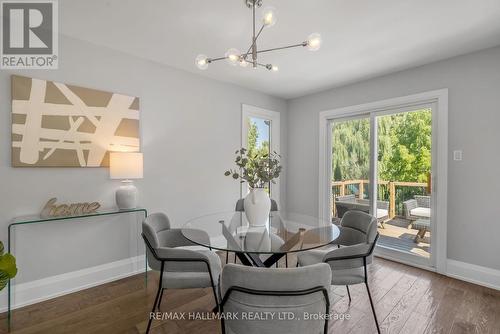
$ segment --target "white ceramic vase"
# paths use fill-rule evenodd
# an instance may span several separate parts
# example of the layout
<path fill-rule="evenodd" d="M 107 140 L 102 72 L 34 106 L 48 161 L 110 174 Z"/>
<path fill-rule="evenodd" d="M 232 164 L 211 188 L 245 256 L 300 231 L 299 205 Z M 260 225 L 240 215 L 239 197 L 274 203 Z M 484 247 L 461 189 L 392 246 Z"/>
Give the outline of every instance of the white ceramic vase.
<path fill-rule="evenodd" d="M 244 200 L 244 208 L 246 216 L 250 226 L 265 226 L 269 217 L 271 206 L 271 201 L 269 196 L 267 192 L 262 188 L 258 188 L 254 189 L 251 189 L 249 193 Z"/>

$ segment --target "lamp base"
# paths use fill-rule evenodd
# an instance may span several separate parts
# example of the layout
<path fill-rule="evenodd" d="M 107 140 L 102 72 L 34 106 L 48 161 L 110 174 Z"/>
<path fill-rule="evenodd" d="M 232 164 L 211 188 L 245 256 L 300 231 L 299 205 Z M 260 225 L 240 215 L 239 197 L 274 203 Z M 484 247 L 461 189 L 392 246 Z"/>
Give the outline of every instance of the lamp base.
<path fill-rule="evenodd" d="M 116 191 L 116 203 L 119 209 L 123 210 L 126 209 L 133 209 L 137 207 L 137 196 L 138 192 L 136 187 L 134 186 L 133 181 L 129 180 L 124 180 L 121 185 Z"/>

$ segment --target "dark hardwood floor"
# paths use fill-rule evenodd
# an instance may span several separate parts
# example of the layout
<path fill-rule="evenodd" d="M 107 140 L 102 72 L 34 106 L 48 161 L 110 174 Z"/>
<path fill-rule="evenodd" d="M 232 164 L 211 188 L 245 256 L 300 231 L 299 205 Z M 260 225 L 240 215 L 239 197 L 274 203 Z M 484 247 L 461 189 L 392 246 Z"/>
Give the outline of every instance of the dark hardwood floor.
<path fill-rule="evenodd" d="M 370 280 L 375 306 L 383 333 L 491 333 L 500 334 L 500 292 L 393 262 L 376 258 L 370 269 Z M 61 333 L 143 333 L 155 293 L 158 275 L 151 272 L 146 290 L 144 275 L 138 275 L 19 309 L 13 312 L 13 334 L 44 333 L 56 334 Z M 351 288 L 352 301 L 350 305 L 344 287 L 333 287 L 332 313 L 345 316 L 344 320 L 337 320 L 330 323 L 330 333 L 377 333 L 365 289 L 362 284 Z M 194 289 L 190 290 L 167 290 L 163 296 L 162 312 L 202 312 L 208 314 L 214 305 L 212 292 L 208 289 Z M 176 320 L 154 321 L 152 333 L 220 333 L 220 327 L 217 320 Z M 6 333 L 6 313 L 0 315 L 0 333 Z M 292 258 L 290 264 L 295 265 Z"/>

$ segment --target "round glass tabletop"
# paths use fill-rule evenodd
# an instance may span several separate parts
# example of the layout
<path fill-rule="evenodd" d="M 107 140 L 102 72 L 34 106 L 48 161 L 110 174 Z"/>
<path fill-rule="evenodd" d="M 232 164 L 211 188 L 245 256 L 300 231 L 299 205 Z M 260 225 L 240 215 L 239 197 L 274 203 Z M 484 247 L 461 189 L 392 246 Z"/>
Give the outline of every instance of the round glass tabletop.
<path fill-rule="evenodd" d="M 250 225 L 244 212 L 223 212 L 199 217 L 186 222 L 182 228 L 182 234 L 193 243 L 214 249 L 239 253 L 268 254 L 284 254 L 318 248 L 326 245 L 338 238 L 340 232 L 337 226 L 327 221 L 312 217 L 288 212 L 271 212 L 265 224 L 261 226 L 254 226 Z"/>

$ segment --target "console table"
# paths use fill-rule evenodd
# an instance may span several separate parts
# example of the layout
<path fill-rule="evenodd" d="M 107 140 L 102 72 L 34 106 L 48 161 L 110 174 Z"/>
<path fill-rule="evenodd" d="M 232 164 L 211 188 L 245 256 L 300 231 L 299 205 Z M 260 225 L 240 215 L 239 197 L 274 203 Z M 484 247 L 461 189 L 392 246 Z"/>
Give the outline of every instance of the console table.
<path fill-rule="evenodd" d="M 112 215 L 139 213 L 143 214 L 146 219 L 148 211 L 144 208 L 140 208 L 123 210 L 116 209 L 102 210 L 94 213 L 81 215 L 71 216 L 51 217 L 43 218 L 38 215 L 24 216 L 13 218 L 8 226 L 8 252 L 11 253 L 11 236 L 14 227 L 22 225 L 38 224 L 55 221 L 67 221 L 77 219 L 82 219 L 94 217 L 98 217 Z M 8 329 L 11 330 L 11 301 L 12 287 L 11 280 L 9 280 L 8 285 Z M 145 271 L 146 281 L 147 283 L 147 257 L 146 260 Z"/>

